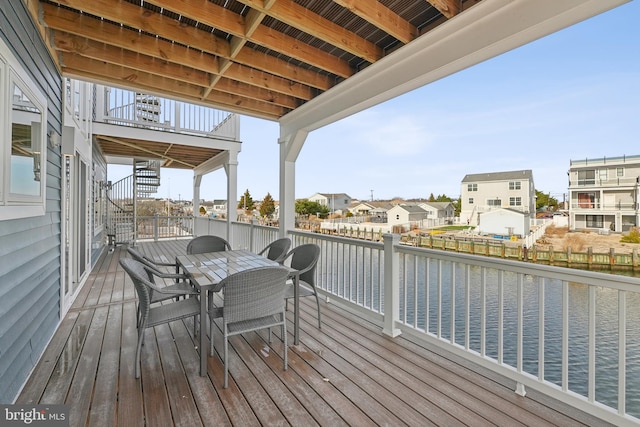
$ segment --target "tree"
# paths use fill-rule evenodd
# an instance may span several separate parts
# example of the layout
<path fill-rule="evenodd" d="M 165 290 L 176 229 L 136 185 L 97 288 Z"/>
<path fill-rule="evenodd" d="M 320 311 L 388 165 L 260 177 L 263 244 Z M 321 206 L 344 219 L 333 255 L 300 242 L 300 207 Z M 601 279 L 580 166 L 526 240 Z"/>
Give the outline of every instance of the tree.
<path fill-rule="evenodd" d="M 433 193 L 431 193 L 428 199 L 428 202 L 435 202 L 436 200 L 436 199 Z"/>
<path fill-rule="evenodd" d="M 260 210 L 259 211 L 261 216 L 263 217 L 267 217 L 271 215 L 275 212 L 275 203 L 270 193 L 267 193 L 267 194 L 264 198 L 260 206 Z"/>
<path fill-rule="evenodd" d="M 255 206 L 254 207 L 254 202 L 252 198 L 248 189 L 246 189 L 245 193 L 241 197 L 239 202 L 237 208 L 241 208 L 244 209 L 249 212 L 253 210 Z"/>
<path fill-rule="evenodd" d="M 541 210 L 539 209 L 545 208 L 548 210 L 557 210 L 558 206 L 558 202 L 556 198 L 551 197 L 549 193 L 544 193 L 536 189 L 535 191 L 536 197 L 536 210 Z"/>
<path fill-rule="evenodd" d="M 295 201 L 295 212 L 300 215 L 315 215 L 320 214 L 320 216 L 324 216 L 328 215 L 329 211 L 328 207 L 317 202 L 313 202 L 306 199 L 300 199 Z"/>

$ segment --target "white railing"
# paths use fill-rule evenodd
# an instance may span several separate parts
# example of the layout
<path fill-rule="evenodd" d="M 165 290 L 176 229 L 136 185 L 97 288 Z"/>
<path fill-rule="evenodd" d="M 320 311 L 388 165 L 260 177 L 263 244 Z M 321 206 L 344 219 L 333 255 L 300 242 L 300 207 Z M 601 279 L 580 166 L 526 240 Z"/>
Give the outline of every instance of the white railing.
<path fill-rule="evenodd" d="M 399 235 L 385 234 L 383 243 L 359 240 L 291 230 L 289 234 L 295 246 L 305 243 L 316 243 L 322 248 L 316 279 L 319 290 L 329 301 L 361 315 L 380 327 L 388 335 L 406 334 L 427 344 L 438 346 L 513 380 L 515 392 L 524 395 L 528 387 L 570 404 L 614 425 L 631 426 L 640 423 L 640 306 L 640 279 L 630 277 L 399 245 Z M 231 225 L 234 247 L 248 247 L 258 250 L 278 236 L 277 228 L 235 223 Z M 214 229 L 226 232 L 226 222 L 206 219 L 196 229 L 214 234 Z"/>
<path fill-rule="evenodd" d="M 442 251 L 419 249 L 397 245 L 393 256 L 399 257 L 400 277 L 397 314 L 402 331 L 446 348 L 458 354 L 515 380 L 520 391 L 529 386 L 618 425 L 636 425 L 640 413 L 640 361 L 636 355 L 640 346 L 640 322 L 635 314 L 640 308 L 640 280 L 636 278 L 539 265 L 460 254 L 451 255 Z"/>
<path fill-rule="evenodd" d="M 177 133 L 236 140 L 239 140 L 239 116 L 233 113 L 147 94 L 139 93 L 115 88 L 98 86 L 98 90 L 103 89 L 102 99 L 104 103 L 101 110 L 96 112 L 94 120 L 100 122 Z"/>

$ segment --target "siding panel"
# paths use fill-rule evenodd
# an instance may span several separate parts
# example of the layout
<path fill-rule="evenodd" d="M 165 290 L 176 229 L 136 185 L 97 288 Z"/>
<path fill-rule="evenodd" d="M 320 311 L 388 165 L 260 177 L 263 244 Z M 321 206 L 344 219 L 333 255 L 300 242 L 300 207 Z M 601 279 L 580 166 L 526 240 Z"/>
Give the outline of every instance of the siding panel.
<path fill-rule="evenodd" d="M 61 161 L 60 148 L 47 148 L 46 202 L 46 214 L 38 217 L 0 221 L 0 403 L 12 403 L 53 334 L 60 320 L 60 229 Z M 62 80 L 22 1 L 12 0 L 0 2 L 0 37 L 13 53 L 47 99 L 47 129 L 61 133 L 62 121 Z"/>

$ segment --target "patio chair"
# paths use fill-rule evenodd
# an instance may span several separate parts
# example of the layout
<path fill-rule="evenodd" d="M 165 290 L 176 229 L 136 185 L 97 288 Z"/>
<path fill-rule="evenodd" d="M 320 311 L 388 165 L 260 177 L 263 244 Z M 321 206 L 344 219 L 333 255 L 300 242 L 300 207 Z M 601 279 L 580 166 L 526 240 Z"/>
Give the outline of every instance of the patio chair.
<path fill-rule="evenodd" d="M 269 329 L 269 343 L 272 339 L 271 327 L 281 326 L 284 345 L 283 369 L 287 371 L 287 340 L 285 302 L 286 281 L 289 273 L 287 268 L 279 266 L 273 267 L 258 267 L 230 275 L 221 281 L 224 291 L 224 307 L 215 307 L 210 301 L 208 313 L 210 318 L 210 326 L 212 332 L 215 318 L 222 317 L 223 321 L 224 349 L 224 388 L 228 388 L 228 341 L 230 336 L 263 329 Z M 211 333 L 210 348 L 210 356 L 214 353 L 213 333 Z"/>
<path fill-rule="evenodd" d="M 161 270 L 160 267 L 172 267 L 177 270 L 177 263 L 166 262 L 162 262 L 154 260 L 146 256 L 136 249 L 132 247 L 128 247 L 127 250 L 131 257 L 144 264 L 150 269 L 153 270 L 155 275 L 162 278 L 174 278 L 177 284 L 182 280 L 188 280 L 188 277 L 186 275 L 178 273 L 168 273 Z"/>
<path fill-rule="evenodd" d="M 216 252 L 228 250 L 232 249 L 229 243 L 224 239 L 218 236 L 212 235 L 204 235 L 196 237 L 189 242 L 186 250 L 187 254 L 196 254 L 212 252 Z"/>
<path fill-rule="evenodd" d="M 155 307 L 151 307 L 155 294 L 167 294 L 166 300 L 170 299 L 179 292 L 156 286 L 153 280 L 153 272 L 143 264 L 131 258 L 121 258 L 119 262 L 133 282 L 138 296 L 138 310 L 140 314 L 137 320 L 138 336 L 135 360 L 135 377 L 140 379 L 140 361 L 145 329 L 158 325 L 186 318 L 193 317 L 194 325 L 194 338 L 196 335 L 196 319 L 200 313 L 200 302 L 197 296 L 168 303 Z"/>
<path fill-rule="evenodd" d="M 291 258 L 290 263 L 291 267 L 299 271 L 299 297 L 315 296 L 317 306 L 318 320 L 318 326 L 321 330 L 321 316 L 319 298 L 316 290 L 315 279 L 315 271 L 320 253 L 320 247 L 316 244 L 304 244 L 294 248 L 286 255 L 285 260 Z M 290 283 L 285 295 L 286 299 L 294 298 L 294 284 Z"/>
<path fill-rule="evenodd" d="M 285 237 L 276 240 L 272 242 L 268 245 L 261 251 L 257 254 L 266 256 L 269 259 L 281 263 L 283 262 L 291 245 L 291 240 Z"/>

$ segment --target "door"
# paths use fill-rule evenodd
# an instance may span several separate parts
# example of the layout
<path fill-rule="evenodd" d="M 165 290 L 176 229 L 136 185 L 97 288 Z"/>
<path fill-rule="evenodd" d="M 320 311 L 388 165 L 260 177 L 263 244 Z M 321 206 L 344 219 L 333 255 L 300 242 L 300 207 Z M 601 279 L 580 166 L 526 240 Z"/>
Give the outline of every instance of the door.
<path fill-rule="evenodd" d="M 62 314 L 66 313 L 74 299 L 81 284 L 88 274 L 90 268 L 89 213 L 90 206 L 89 201 L 89 189 L 88 180 L 90 175 L 87 164 L 77 152 L 75 156 L 65 155 L 63 179 L 63 204 L 62 208 L 63 216 L 62 230 L 63 238 L 63 246 L 61 306 Z"/>

